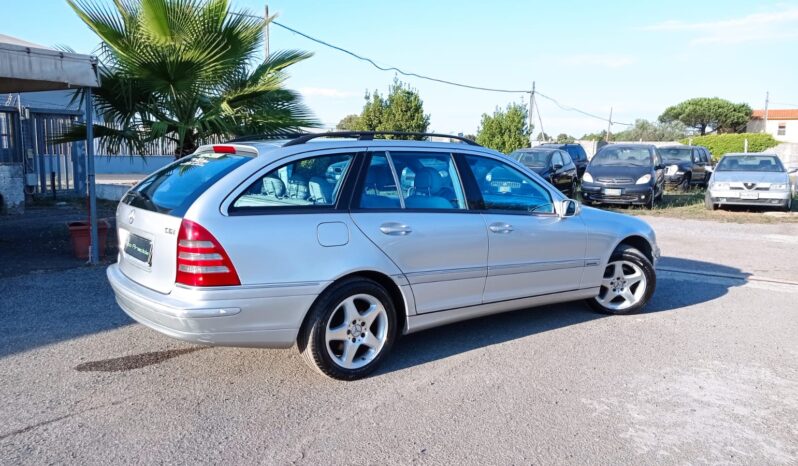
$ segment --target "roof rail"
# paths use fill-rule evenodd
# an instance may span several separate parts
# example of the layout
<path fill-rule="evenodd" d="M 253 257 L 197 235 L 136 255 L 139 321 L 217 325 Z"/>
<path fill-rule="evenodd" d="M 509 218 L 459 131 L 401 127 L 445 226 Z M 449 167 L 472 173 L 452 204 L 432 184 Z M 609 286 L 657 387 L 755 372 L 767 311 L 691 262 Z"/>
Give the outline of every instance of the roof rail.
<path fill-rule="evenodd" d="M 245 142 L 267 140 L 275 140 L 294 139 L 301 136 L 308 134 L 303 132 L 284 132 L 280 133 L 269 133 L 241 136 L 231 139 L 227 142 L 231 143 L 240 142 Z"/>
<path fill-rule="evenodd" d="M 303 144 L 313 139 L 325 137 L 352 138 L 359 140 L 374 140 L 374 136 L 383 136 L 388 135 L 397 136 L 420 137 L 439 137 L 455 139 L 470 145 L 482 147 L 474 141 L 461 136 L 436 133 L 409 132 L 389 131 L 336 131 L 338 132 L 310 133 L 301 135 L 283 145 L 285 147 Z"/>

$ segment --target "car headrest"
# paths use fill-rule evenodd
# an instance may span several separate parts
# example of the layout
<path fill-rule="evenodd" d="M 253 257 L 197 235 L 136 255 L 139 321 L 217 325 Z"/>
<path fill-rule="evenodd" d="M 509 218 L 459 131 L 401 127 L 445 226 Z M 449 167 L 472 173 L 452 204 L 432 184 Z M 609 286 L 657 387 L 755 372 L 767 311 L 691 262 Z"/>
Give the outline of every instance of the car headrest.
<path fill-rule="evenodd" d="M 421 169 L 416 173 L 414 185 L 417 192 L 432 194 L 437 193 L 442 187 L 443 183 L 442 176 L 433 168 L 426 167 Z"/>

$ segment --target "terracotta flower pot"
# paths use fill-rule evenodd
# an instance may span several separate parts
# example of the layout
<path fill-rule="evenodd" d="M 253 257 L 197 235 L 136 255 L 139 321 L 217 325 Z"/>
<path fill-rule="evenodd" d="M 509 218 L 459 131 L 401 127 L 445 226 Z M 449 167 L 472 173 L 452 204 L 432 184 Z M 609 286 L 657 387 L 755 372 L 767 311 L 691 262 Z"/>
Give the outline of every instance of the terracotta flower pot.
<path fill-rule="evenodd" d="M 71 243 L 74 255 L 79 259 L 88 260 L 89 254 L 91 227 L 89 222 L 83 221 L 67 222 L 69 230 Z M 109 224 L 106 220 L 98 220 L 98 227 L 99 254 L 100 258 L 104 257 L 105 253 Z"/>

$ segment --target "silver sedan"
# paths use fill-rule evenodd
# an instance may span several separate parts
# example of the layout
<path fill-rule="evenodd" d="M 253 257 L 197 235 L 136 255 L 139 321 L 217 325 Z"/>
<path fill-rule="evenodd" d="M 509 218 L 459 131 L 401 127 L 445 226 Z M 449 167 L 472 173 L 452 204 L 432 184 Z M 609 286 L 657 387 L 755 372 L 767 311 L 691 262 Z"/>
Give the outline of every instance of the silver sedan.
<path fill-rule="evenodd" d="M 373 133 L 346 133 L 334 141 L 308 135 L 288 142 L 253 142 L 207 146 L 146 178 L 126 194 L 116 211 L 120 248 L 118 262 L 107 269 L 119 305 L 135 320 L 171 337 L 209 345 L 287 347 L 296 344 L 310 365 L 327 376 L 348 380 L 363 377 L 375 369 L 400 335 L 479 316 L 565 301 L 586 300 L 595 310 L 615 315 L 641 311 L 655 291 L 658 249 L 652 227 L 637 218 L 583 207 L 568 199 L 533 172 L 502 154 L 471 144 L 373 140 Z"/>
<path fill-rule="evenodd" d="M 794 190 L 788 171 L 783 165 L 776 154 L 768 154 L 733 153 L 725 155 L 717 165 L 708 183 L 708 189 L 705 195 L 705 205 L 709 211 L 725 205 L 738 205 L 780 208 L 789 211 L 791 207 Z"/>

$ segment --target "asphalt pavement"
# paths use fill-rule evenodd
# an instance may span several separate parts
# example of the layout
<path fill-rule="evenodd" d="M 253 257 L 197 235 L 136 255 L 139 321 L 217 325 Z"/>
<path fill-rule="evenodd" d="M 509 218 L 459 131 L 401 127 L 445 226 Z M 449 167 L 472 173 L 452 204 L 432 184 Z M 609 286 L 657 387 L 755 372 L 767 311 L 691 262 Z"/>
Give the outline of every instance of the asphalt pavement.
<path fill-rule="evenodd" d="M 541 307 L 447 326 L 402 338 L 377 375 L 351 384 L 325 379 L 306 367 L 296 351 L 200 347 L 175 341 L 131 322 L 115 305 L 102 268 L 78 268 L 5 277 L 0 280 L 0 455 L 1 464 L 125 464 L 129 463 L 322 464 L 797 464 L 798 455 L 798 225 L 744 225 L 652 218 L 663 252 L 656 294 L 645 313 L 620 317 L 597 316 L 580 303 Z"/>

